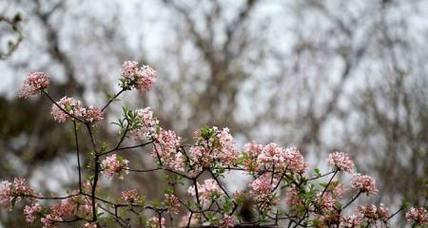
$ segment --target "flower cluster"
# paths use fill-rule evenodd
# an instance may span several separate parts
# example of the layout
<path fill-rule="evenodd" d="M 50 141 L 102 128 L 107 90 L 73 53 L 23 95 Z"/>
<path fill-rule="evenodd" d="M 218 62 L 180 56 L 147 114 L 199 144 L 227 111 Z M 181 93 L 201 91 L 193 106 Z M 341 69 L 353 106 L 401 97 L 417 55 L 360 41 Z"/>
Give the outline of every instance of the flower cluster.
<path fill-rule="evenodd" d="M 337 201 L 333 194 L 330 192 L 324 192 L 324 194 L 320 193 L 318 193 L 316 197 L 315 202 L 318 207 L 322 209 L 330 210 L 334 209 Z"/>
<path fill-rule="evenodd" d="M 19 93 L 20 93 L 20 97 L 27 98 L 38 93 L 39 92 L 45 89 L 49 86 L 49 78 L 47 74 L 43 72 L 31 72 L 27 77 L 24 82 L 24 84 Z"/>
<path fill-rule="evenodd" d="M 426 209 L 424 208 L 417 208 L 411 207 L 405 215 L 406 219 L 410 222 L 421 225 L 426 224 L 428 223 L 428 213 Z"/>
<path fill-rule="evenodd" d="M 136 189 L 132 189 L 132 190 L 121 192 L 121 198 L 125 201 L 129 203 L 133 203 L 137 201 L 138 201 L 139 197 L 139 195 Z"/>
<path fill-rule="evenodd" d="M 254 141 L 250 143 L 245 144 L 243 153 L 241 155 L 244 167 L 250 171 L 250 172 L 254 172 L 258 169 L 259 165 L 257 161 L 257 157 L 260 155 L 263 150 L 263 146 L 262 144 L 258 144 Z"/>
<path fill-rule="evenodd" d="M 292 172 L 300 173 L 300 174 L 304 172 L 307 166 L 302 155 L 298 149 L 294 147 L 287 148 L 285 149 L 281 147 L 274 143 L 271 143 L 263 147 L 263 149 L 260 153 L 257 158 L 257 162 L 265 169 L 272 169 L 274 168 L 278 170 L 284 170 L 282 171 L 288 170 Z"/>
<path fill-rule="evenodd" d="M 360 227 L 361 222 L 361 217 L 357 215 L 351 215 L 349 216 L 345 216 L 341 218 L 341 222 L 339 227 L 348 228 L 356 228 Z"/>
<path fill-rule="evenodd" d="M 117 174 L 119 178 L 119 179 L 123 179 L 125 175 L 129 173 L 128 168 L 129 161 L 115 154 L 106 157 L 101 163 L 102 173 L 103 173 L 108 176 L 111 177 L 115 174 Z"/>
<path fill-rule="evenodd" d="M 165 218 L 163 217 L 154 216 L 152 217 L 147 221 L 146 226 L 146 227 L 151 228 L 166 228 L 165 223 Z"/>
<path fill-rule="evenodd" d="M 176 195 L 170 194 L 165 194 L 165 204 L 169 209 L 170 212 L 176 214 L 178 214 L 180 207 L 180 203 L 179 199 Z"/>
<path fill-rule="evenodd" d="M 190 156 L 192 159 L 193 163 L 197 166 L 207 167 L 216 164 L 226 167 L 236 165 L 237 161 L 239 157 L 239 151 L 237 148 L 228 128 L 220 129 L 215 126 L 211 128 L 203 128 L 196 132 L 194 136 L 196 140 L 196 144 L 190 149 Z"/>
<path fill-rule="evenodd" d="M 360 206 L 358 207 L 358 211 L 362 216 L 364 218 L 371 220 L 381 220 L 386 222 L 390 216 L 389 209 L 384 207 L 385 206 L 381 205 L 378 207 L 372 204 L 368 204 L 370 205 Z"/>
<path fill-rule="evenodd" d="M 261 208 L 268 209 L 271 205 L 275 205 L 277 202 L 276 196 L 273 193 L 278 182 L 277 178 L 273 177 L 271 173 L 265 173 L 253 181 L 250 185 L 250 191 L 254 196 L 257 202 L 259 202 Z"/>
<path fill-rule="evenodd" d="M 38 203 L 34 203 L 30 205 L 26 205 L 24 208 L 24 212 L 25 220 L 27 223 L 31 223 L 35 221 L 35 220 L 38 216 L 42 209 L 40 205 Z"/>
<path fill-rule="evenodd" d="M 285 202 L 289 207 L 293 207 L 302 206 L 304 205 L 304 201 L 303 201 L 302 197 L 300 197 L 298 189 L 294 187 L 291 187 L 287 189 L 285 196 Z"/>
<path fill-rule="evenodd" d="M 174 131 L 160 129 L 160 132 L 155 136 L 154 147 L 152 154 L 154 158 L 159 160 L 161 164 L 168 168 L 178 171 L 184 171 L 184 156 L 179 150 L 181 138 L 176 135 Z"/>
<path fill-rule="evenodd" d="M 59 203 L 54 205 L 50 208 L 50 213 L 41 218 L 41 221 L 45 228 L 52 228 L 56 227 L 56 224 L 64 221 L 71 220 L 75 218 L 84 218 L 89 219 L 92 215 L 91 199 L 87 197 L 83 196 L 77 196 L 69 198 L 63 200 Z"/>
<path fill-rule="evenodd" d="M 370 194 L 374 194 L 378 192 L 378 188 L 377 190 L 375 179 L 367 175 L 355 174 L 352 180 L 352 187 L 364 193 Z"/>
<path fill-rule="evenodd" d="M 133 61 L 125 61 L 122 66 L 122 72 L 123 80 L 121 80 L 121 87 L 127 90 L 135 87 L 138 91 L 145 92 L 149 90 L 156 81 L 157 79 L 156 73 L 154 69 L 146 65 L 140 66 L 137 62 Z"/>
<path fill-rule="evenodd" d="M 83 106 L 81 101 L 74 98 L 68 97 L 62 97 L 59 101 L 52 105 L 51 112 L 52 117 L 53 116 L 54 120 L 60 123 L 63 123 L 70 119 L 82 120 L 90 123 L 102 120 L 103 118 L 103 112 L 97 107 L 92 106 L 86 107 Z"/>
<path fill-rule="evenodd" d="M 340 152 L 334 152 L 329 155 L 328 164 L 338 170 L 347 172 L 352 173 L 354 168 L 354 164 L 350 157 L 346 153 Z"/>
<path fill-rule="evenodd" d="M 147 108 L 135 110 L 133 115 L 132 116 L 132 121 L 128 124 L 132 125 L 128 127 L 131 129 L 129 133 L 129 137 L 135 140 L 144 140 L 153 136 L 156 132 L 158 124 L 158 120 L 154 117 L 153 113 L 150 107 L 145 107 Z"/>
<path fill-rule="evenodd" d="M 197 187 L 198 195 L 205 205 L 212 201 L 214 199 L 218 198 L 218 195 L 219 197 L 221 193 L 221 189 L 218 185 L 217 182 L 213 179 L 206 179 L 203 184 L 199 184 L 198 182 Z M 189 187 L 188 192 L 191 196 L 196 196 L 196 193 L 195 186 L 193 185 Z"/>
<path fill-rule="evenodd" d="M 13 182 L 5 181 L 1 182 L 0 185 L 0 205 L 7 208 L 11 208 L 12 207 L 14 203 L 19 202 L 22 198 L 26 196 L 30 196 L 34 195 L 34 192 L 32 188 L 28 186 L 28 185 L 25 179 L 21 178 L 14 178 Z"/>

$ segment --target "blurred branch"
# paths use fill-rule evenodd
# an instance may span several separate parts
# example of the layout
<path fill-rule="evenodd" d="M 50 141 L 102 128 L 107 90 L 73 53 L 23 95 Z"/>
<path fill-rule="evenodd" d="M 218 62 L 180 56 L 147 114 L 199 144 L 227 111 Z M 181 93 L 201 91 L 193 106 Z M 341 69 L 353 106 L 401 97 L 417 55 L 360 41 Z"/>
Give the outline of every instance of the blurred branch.
<path fill-rule="evenodd" d="M 8 24 L 12 31 L 12 32 L 16 34 L 17 36 L 16 40 L 12 41 L 12 40 L 8 42 L 8 46 L 7 50 L 3 52 L 1 50 L 0 53 L 0 59 L 5 59 L 10 56 L 12 55 L 12 53 L 16 51 L 20 43 L 22 42 L 23 38 L 23 33 L 21 28 L 20 27 L 20 23 L 22 19 L 19 13 L 18 13 L 11 19 L 0 15 L 0 23 L 4 23 Z"/>

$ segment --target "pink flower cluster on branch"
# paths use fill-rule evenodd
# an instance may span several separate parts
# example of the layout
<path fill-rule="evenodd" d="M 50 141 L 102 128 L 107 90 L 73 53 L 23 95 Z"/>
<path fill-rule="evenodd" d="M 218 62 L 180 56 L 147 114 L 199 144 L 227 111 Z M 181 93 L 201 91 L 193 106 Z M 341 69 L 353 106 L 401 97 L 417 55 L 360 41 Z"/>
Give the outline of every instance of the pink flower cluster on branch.
<path fill-rule="evenodd" d="M 19 93 L 21 93 L 19 95 L 20 97 L 27 98 L 31 96 L 41 92 L 43 90 L 47 89 L 50 83 L 49 78 L 47 74 L 43 72 L 31 72 L 27 77 L 24 82 L 24 84 Z"/>
<path fill-rule="evenodd" d="M 220 129 L 214 126 L 210 128 L 203 128 L 199 130 L 194 133 L 194 138 L 196 142 L 189 150 L 189 156 L 191 160 L 191 164 L 197 168 L 202 169 L 205 167 L 216 166 L 236 166 L 239 156 L 239 152 L 231 135 L 228 128 Z"/>
<path fill-rule="evenodd" d="M 0 184 L 0 204 L 2 207 L 11 208 L 16 203 L 26 196 L 31 196 L 35 194 L 33 190 L 27 183 L 25 179 L 21 178 L 14 178 L 13 182 L 6 181 L 2 181 Z"/>
<path fill-rule="evenodd" d="M 344 171 L 350 173 L 352 173 L 354 168 L 354 164 L 350 157 L 346 153 L 342 152 L 334 152 L 329 155 L 328 164 L 333 167 L 340 171 Z"/>
<path fill-rule="evenodd" d="M 421 225 L 428 224 L 428 211 L 424 208 L 416 208 L 412 207 L 405 215 L 406 219 L 410 222 L 414 224 Z"/>
<path fill-rule="evenodd" d="M 124 61 L 122 68 L 122 75 L 124 80 L 121 81 L 121 85 L 123 89 L 128 89 L 135 88 L 141 92 L 145 92 L 149 90 L 156 81 L 157 80 L 156 71 L 149 66 L 145 65 L 140 66 L 137 61 Z"/>
<path fill-rule="evenodd" d="M 117 154 L 113 154 L 109 156 L 108 156 L 101 162 L 101 166 L 102 170 L 101 172 L 110 177 L 114 176 L 112 175 L 117 175 L 120 179 L 124 179 L 124 175 L 126 175 L 129 173 L 128 168 L 129 161 L 125 159 L 120 156 L 115 155 Z"/>
<path fill-rule="evenodd" d="M 205 205 L 209 204 L 212 200 L 217 198 L 221 195 L 221 190 L 215 180 L 211 179 L 206 179 L 203 184 L 197 184 L 197 190 L 195 188 L 193 185 L 189 187 L 188 192 L 191 196 L 196 196 L 196 191 L 199 191 L 198 192 L 198 197 L 202 200 L 204 205 Z"/>
<path fill-rule="evenodd" d="M 83 106 L 81 101 L 74 98 L 68 97 L 62 97 L 59 101 L 52 105 L 51 112 L 52 117 L 53 116 L 54 120 L 59 123 L 63 123 L 71 119 L 78 120 L 82 120 L 90 123 L 102 120 L 103 118 L 103 112 L 98 108 L 93 106 L 85 107 Z"/>
<path fill-rule="evenodd" d="M 370 194 L 374 194 L 378 192 L 378 188 L 377 190 L 375 179 L 367 175 L 355 174 L 352 180 L 352 187 L 364 193 Z"/>
<path fill-rule="evenodd" d="M 194 132 L 194 142 L 189 144 L 173 131 L 163 129 L 150 107 L 133 110 L 123 107 L 123 116 L 117 121 L 119 140 L 111 149 L 105 148 L 109 143 L 101 142 L 93 129 L 96 125 L 90 124 L 104 119 L 104 110 L 120 95 L 125 91 L 134 89 L 144 92 L 148 91 L 156 80 L 155 70 L 148 66 L 140 66 L 136 61 L 127 61 L 123 64 L 120 82 L 122 90 L 109 99 L 102 109 L 92 106 L 83 106 L 81 101 L 70 97 L 64 97 L 56 102 L 46 92 L 49 82 L 48 74 L 39 72 L 29 74 L 20 92 L 21 96 L 26 98 L 39 92 L 45 94 L 53 104 L 51 114 L 57 122 L 63 123 L 69 120 L 77 121 L 73 124 L 75 136 L 79 176 L 78 181 L 79 189 L 66 196 L 60 197 L 52 197 L 35 194 L 24 179 L 16 178 L 13 182 L 5 181 L 0 184 L 0 206 L 10 209 L 23 202 L 23 212 L 26 222 L 32 223 L 39 219 L 44 228 L 48 228 L 77 223 L 84 228 L 107 227 L 112 225 L 104 221 L 111 221 L 120 227 L 131 227 L 132 216 L 138 216 L 139 226 L 152 227 L 237 227 L 245 226 L 290 227 L 376 227 L 389 226 L 390 219 L 406 208 L 402 207 L 394 214 L 381 204 L 377 206 L 373 204 L 358 205 L 360 197 L 378 193 L 375 179 L 371 176 L 355 173 L 355 166 L 350 156 L 342 152 L 333 152 L 328 157 L 327 164 L 332 168 L 324 174 L 317 168 L 312 175 L 304 157 L 296 147 L 284 147 L 275 143 L 259 144 L 253 141 L 239 148 L 228 128 L 204 127 Z M 123 180 L 129 172 L 148 173 L 161 171 L 165 177 L 165 189 L 162 200 L 145 201 L 145 196 L 135 189 L 124 191 L 116 196 L 100 179 L 101 174 L 111 177 L 116 176 Z M 152 146 L 153 169 L 131 169 L 129 161 L 118 153 L 129 150 L 144 151 L 140 149 L 148 145 Z M 80 166 L 79 154 L 83 152 L 79 148 L 77 127 L 79 123 L 83 123 L 92 146 L 87 168 Z M 243 191 L 230 192 L 223 179 L 229 172 L 238 172 L 253 178 L 243 187 Z M 425 225 L 428 220 L 427 209 L 422 207 L 409 209 L 404 217 L 413 225 Z M 338 176 L 352 174 L 351 183 L 342 182 Z M 140 144 L 124 146 L 123 145 L 134 141 L 144 141 Z M 53 204 L 43 203 L 43 200 L 54 200 Z M 356 208 L 350 216 L 348 208 Z M 187 188 L 187 194 L 182 194 L 181 190 Z M 347 195 L 345 189 L 351 189 Z M 86 176 L 86 180 L 82 180 L 82 176 Z"/>

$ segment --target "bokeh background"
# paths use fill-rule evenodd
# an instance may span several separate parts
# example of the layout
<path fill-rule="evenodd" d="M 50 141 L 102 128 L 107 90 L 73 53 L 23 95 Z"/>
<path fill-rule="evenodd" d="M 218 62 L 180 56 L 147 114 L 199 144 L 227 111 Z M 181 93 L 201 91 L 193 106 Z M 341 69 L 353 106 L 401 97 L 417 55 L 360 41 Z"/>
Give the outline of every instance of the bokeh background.
<path fill-rule="evenodd" d="M 314 166 L 323 166 L 327 153 L 338 150 L 350 153 L 356 162 L 359 171 L 375 176 L 382 193 L 374 197 L 375 201 L 398 207 L 404 199 L 419 206 L 426 202 L 426 180 L 428 173 L 428 0 L 232 0 L 128 0 L 124 1 L 104 0 L 2 0 L 0 4 L 0 18 L 13 18 L 19 13 L 18 33 L 7 23 L 0 21 L 1 53 L 7 53 L 9 39 L 16 42 L 22 32 L 22 40 L 10 56 L 3 55 L 0 61 L 0 179 L 8 179 L 14 176 L 25 176 L 39 191 L 60 193 L 76 185 L 76 166 L 72 126 L 55 124 L 51 117 L 49 100 L 38 97 L 26 101 L 17 97 L 17 91 L 28 71 L 47 71 L 54 80 L 49 92 L 58 99 L 65 95 L 78 97 L 88 104 L 103 105 L 108 94 L 118 90 L 117 82 L 122 61 L 133 59 L 152 66 L 157 70 L 159 78 L 153 90 L 146 94 L 128 93 L 114 104 L 107 119 L 112 122 L 119 116 L 122 104 L 132 107 L 152 107 L 164 128 L 173 129 L 188 143 L 194 130 L 205 125 L 228 126 L 240 145 L 253 139 L 261 143 L 275 142 L 282 145 L 297 145 Z M 133 176 L 125 183 L 155 197 L 163 183 L 157 174 Z M 0 216 L 0 227 L 24 227 L 21 210 L 12 213 L 1 211 Z M 114 142 L 116 130 L 107 123 L 99 126 L 97 134 L 107 142 Z M 127 157 L 141 167 L 153 167 L 153 161 L 140 153 L 127 153 Z M 124 184 L 112 182 L 111 189 L 120 191 Z M 232 181 L 242 181 L 239 176 L 232 176 Z"/>

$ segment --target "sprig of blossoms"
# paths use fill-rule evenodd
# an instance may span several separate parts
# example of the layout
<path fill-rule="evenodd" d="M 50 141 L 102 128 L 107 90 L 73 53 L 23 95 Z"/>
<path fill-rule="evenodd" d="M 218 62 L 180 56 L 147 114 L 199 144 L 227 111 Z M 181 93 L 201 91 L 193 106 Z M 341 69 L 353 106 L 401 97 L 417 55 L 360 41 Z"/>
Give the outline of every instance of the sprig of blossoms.
<path fill-rule="evenodd" d="M 154 149 L 152 155 L 155 159 L 159 159 L 161 164 L 166 167 L 178 171 L 184 171 L 184 157 L 182 153 L 178 149 L 180 146 L 181 137 L 177 136 L 174 131 L 160 129 L 159 133 L 155 137 L 154 145 Z"/>
<path fill-rule="evenodd" d="M 26 205 L 24 208 L 24 212 L 25 220 L 27 223 L 31 223 L 35 221 L 35 220 L 39 215 L 42 209 L 42 208 L 39 203 L 34 203 L 30 205 Z"/>
<path fill-rule="evenodd" d="M 171 213 L 178 214 L 179 212 L 180 207 L 180 203 L 179 199 L 176 195 L 172 194 L 165 194 L 165 204 L 168 208 L 168 209 Z"/>
<path fill-rule="evenodd" d="M 268 209 L 272 205 L 276 205 L 277 203 L 277 198 L 275 194 L 273 193 L 278 182 L 278 178 L 272 177 L 272 173 L 265 173 L 253 181 L 250 185 L 250 193 L 255 197 L 256 201 L 260 204 L 260 208 L 264 209 Z"/>
<path fill-rule="evenodd" d="M 151 218 L 147 220 L 146 227 L 151 228 L 166 228 L 165 222 L 165 218 L 163 217 L 154 216 L 152 217 Z"/>
<path fill-rule="evenodd" d="M 360 206 L 358 208 L 358 212 L 363 216 L 361 217 L 366 218 L 370 220 L 381 220 L 386 222 L 390 216 L 389 209 L 384 207 L 385 206 L 381 205 L 378 207 L 372 204 L 368 204 L 370 205 Z"/>
<path fill-rule="evenodd" d="M 259 167 L 260 164 L 257 161 L 258 156 L 262 153 L 263 149 L 263 145 L 262 144 L 258 144 L 254 141 L 250 143 L 245 144 L 244 149 L 244 150 L 241 154 L 242 159 L 242 163 L 246 169 L 247 168 L 250 172 L 255 172 Z"/>
<path fill-rule="evenodd" d="M 14 203 L 19 202 L 22 198 L 26 196 L 30 196 L 34 195 L 34 193 L 33 189 L 29 186 L 28 185 L 25 179 L 21 178 L 14 178 L 13 182 L 5 181 L 4 181 L 0 183 L 0 205 L 6 207 L 6 208 L 10 208 L 12 207 Z"/>
<path fill-rule="evenodd" d="M 41 218 L 41 221 L 44 227 L 45 228 L 51 228 L 56 227 L 56 224 L 68 220 L 75 218 L 82 218 L 89 219 L 92 215 L 92 209 L 91 202 L 92 202 L 90 198 L 85 196 L 76 196 L 69 198 L 65 199 L 58 203 L 54 205 L 50 208 L 50 213 Z"/>
<path fill-rule="evenodd" d="M 197 183 L 198 190 L 198 194 L 200 198 L 204 203 L 205 205 L 209 203 L 212 200 L 217 198 L 221 193 L 221 189 L 218 185 L 216 181 L 213 179 L 206 179 L 203 184 L 201 184 Z M 191 196 L 196 196 L 195 185 L 194 187 L 193 185 L 189 187 L 188 192 Z"/>
<path fill-rule="evenodd" d="M 343 152 L 334 152 L 330 154 L 328 160 L 328 164 L 333 167 L 339 171 L 344 171 L 350 173 L 352 173 L 354 168 L 354 164 L 349 155 Z"/>
<path fill-rule="evenodd" d="M 33 72 L 29 74 L 28 74 L 26 79 L 25 80 L 22 88 L 20 89 L 19 94 L 20 97 L 27 98 L 38 93 L 39 92 L 45 89 L 49 86 L 49 82 L 50 83 L 48 74 L 43 72 Z"/>
<path fill-rule="evenodd" d="M 221 166 L 231 166 L 236 165 L 240 154 L 237 148 L 233 138 L 228 128 L 219 129 L 219 128 L 214 126 L 210 128 L 203 128 L 195 132 L 194 136 L 197 142 L 190 150 L 190 156 L 195 164 L 203 167 L 207 167 L 212 166 L 217 164 Z"/>
<path fill-rule="evenodd" d="M 111 177 L 116 174 L 117 176 L 118 174 L 119 179 L 123 179 L 125 175 L 129 173 L 128 167 L 129 161 L 115 154 L 106 157 L 101 163 L 102 173 L 103 173 L 108 176 Z"/>
<path fill-rule="evenodd" d="M 281 147 L 274 143 L 269 143 L 271 144 L 266 145 L 258 156 L 256 161 L 261 164 L 264 169 L 273 169 L 274 167 L 278 170 L 290 170 L 290 171 L 302 174 L 306 170 L 307 165 L 304 161 L 303 155 L 300 152 L 296 147 L 290 147 L 285 149 Z"/>
<path fill-rule="evenodd" d="M 140 197 L 139 194 L 136 189 L 131 189 L 133 190 L 125 191 L 121 192 L 121 198 L 125 201 L 129 203 L 133 203 L 137 201 L 138 201 L 139 197 Z"/>
<path fill-rule="evenodd" d="M 81 120 L 91 123 L 93 122 L 102 120 L 104 118 L 102 110 L 97 107 L 91 106 L 87 107 L 87 108 L 83 106 L 81 101 L 77 99 L 70 97 L 65 96 L 59 100 L 56 104 L 53 104 L 51 110 L 51 114 L 56 122 L 63 123 L 70 119 L 74 119 Z"/>
<path fill-rule="evenodd" d="M 362 221 L 360 220 L 362 220 L 361 216 L 357 215 L 351 215 L 349 216 L 345 216 L 341 218 L 340 225 L 339 227 L 342 228 L 359 228 Z"/>
<path fill-rule="evenodd" d="M 129 124 L 128 128 L 130 129 L 129 136 L 131 138 L 135 140 L 144 140 L 148 138 L 150 138 L 155 135 L 159 122 L 154 116 L 154 115 L 150 107 L 147 107 L 143 109 L 138 109 L 133 112 L 127 112 L 128 124 Z"/>
<path fill-rule="evenodd" d="M 374 178 L 367 175 L 356 174 L 353 176 L 352 183 L 352 187 L 364 193 L 370 194 L 374 194 L 378 192 L 378 190 L 376 186 L 376 183 Z"/>
<path fill-rule="evenodd" d="M 140 66 L 137 61 L 125 61 L 122 66 L 122 75 L 123 79 L 121 79 L 121 83 L 120 85 L 123 89 L 128 90 L 132 88 L 135 88 L 141 92 L 147 92 L 157 80 L 156 71 L 149 66 L 145 65 Z"/>
<path fill-rule="evenodd" d="M 422 225 L 427 224 L 428 222 L 428 211 L 424 208 L 418 208 L 412 207 L 406 212 L 405 216 L 408 222 L 411 222 L 415 224 Z"/>

